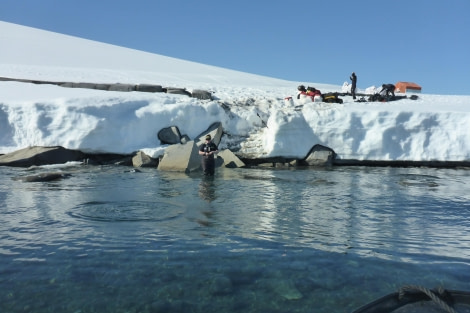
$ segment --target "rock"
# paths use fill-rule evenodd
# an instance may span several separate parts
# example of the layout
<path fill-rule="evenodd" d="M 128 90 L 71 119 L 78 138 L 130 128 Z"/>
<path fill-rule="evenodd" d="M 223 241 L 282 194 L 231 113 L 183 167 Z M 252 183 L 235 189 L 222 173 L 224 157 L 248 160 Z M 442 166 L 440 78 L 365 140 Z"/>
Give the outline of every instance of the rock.
<path fill-rule="evenodd" d="M 184 144 L 190 141 L 190 137 L 187 135 L 183 135 L 182 137 L 181 135 L 180 143 L 183 144 Z"/>
<path fill-rule="evenodd" d="M 37 166 L 51 164 L 61 164 L 72 161 L 83 161 L 85 154 L 77 150 L 69 150 L 59 146 L 54 146 L 52 147 L 30 147 L 19 150 L 0 156 L 0 165 L 6 166 L 27 167 L 35 165 Z"/>
<path fill-rule="evenodd" d="M 139 151 L 132 159 L 132 163 L 134 167 L 156 167 L 158 164 L 158 160 L 152 158 L 141 151 Z"/>
<path fill-rule="evenodd" d="M 289 279 L 279 277 L 277 278 L 271 278 L 260 280 L 260 282 L 268 288 L 274 291 L 278 295 L 287 300 L 297 300 L 302 298 L 303 296 L 292 281 Z"/>
<path fill-rule="evenodd" d="M 217 295 L 228 294 L 232 292 L 233 288 L 231 280 L 226 276 L 222 275 L 217 275 L 219 276 L 214 277 L 209 286 L 209 292 L 214 295 Z"/>
<path fill-rule="evenodd" d="M 53 172 L 49 173 L 42 173 L 34 175 L 25 176 L 13 178 L 17 180 L 25 182 L 44 182 L 56 180 L 68 177 L 72 176 L 71 175 L 71 174 L 59 172 Z"/>
<path fill-rule="evenodd" d="M 198 142 L 196 143 L 198 147 L 202 145 L 205 141 L 205 136 L 209 134 L 211 135 L 212 139 L 213 142 L 218 146 L 220 143 L 223 132 L 222 123 L 220 122 L 216 122 L 212 124 L 211 124 L 208 129 L 201 133 L 200 135 L 196 136 L 195 140 Z"/>
<path fill-rule="evenodd" d="M 196 171 L 200 169 L 200 158 L 198 148 L 194 141 L 190 141 L 184 144 L 176 144 L 168 146 L 165 151 L 163 157 L 160 161 L 157 168 L 158 170 L 169 171 L 176 171 L 183 172 L 187 173 Z"/>
<path fill-rule="evenodd" d="M 201 90 L 193 90 L 191 94 L 192 97 L 195 98 L 202 100 L 213 100 L 212 95 L 209 91 Z"/>
<path fill-rule="evenodd" d="M 312 166 L 328 166 L 333 164 L 333 161 L 336 155 L 334 151 L 331 149 L 327 147 L 320 145 L 316 144 L 318 145 L 313 146 L 309 153 L 308 153 L 306 158 L 303 160 L 307 165 Z"/>
<path fill-rule="evenodd" d="M 154 92 L 152 93 L 159 92 L 163 92 L 163 89 L 161 85 L 160 85 L 141 84 L 140 84 L 136 86 L 136 91 L 143 92 Z"/>
<path fill-rule="evenodd" d="M 110 84 L 100 84 L 90 83 L 86 83 L 62 82 L 63 83 L 58 83 L 59 86 L 69 88 L 80 88 L 91 89 L 104 90 L 108 90 L 110 86 Z"/>
<path fill-rule="evenodd" d="M 176 144 L 181 143 L 181 135 L 179 130 L 177 126 L 172 126 L 161 129 L 158 133 L 157 136 L 161 143 L 162 144 Z"/>
<path fill-rule="evenodd" d="M 119 84 L 111 84 L 108 90 L 111 91 L 115 91 L 128 92 L 137 90 L 135 85 L 127 84 L 121 84 L 117 83 Z"/>
<path fill-rule="evenodd" d="M 95 89 L 100 90 L 109 90 L 110 86 L 110 84 L 95 84 Z"/>
<path fill-rule="evenodd" d="M 179 94 L 184 95 L 191 96 L 191 93 L 187 91 L 187 90 L 183 88 L 167 87 L 163 89 L 167 90 L 166 91 L 166 93 L 173 94 Z"/>
<path fill-rule="evenodd" d="M 72 88 L 76 88 L 91 89 L 96 89 L 96 84 L 92 83 L 89 83 L 81 82 L 79 83 L 72 83 Z"/>
<path fill-rule="evenodd" d="M 292 281 L 288 279 L 283 279 L 285 280 L 278 280 L 273 284 L 273 288 L 276 293 L 288 300 L 297 300 L 302 298 L 303 296 Z"/>
<path fill-rule="evenodd" d="M 245 167 L 245 163 L 238 158 L 233 152 L 227 149 L 224 149 L 217 154 L 216 163 L 216 167 L 225 166 L 223 167 L 232 168 L 236 168 Z"/>

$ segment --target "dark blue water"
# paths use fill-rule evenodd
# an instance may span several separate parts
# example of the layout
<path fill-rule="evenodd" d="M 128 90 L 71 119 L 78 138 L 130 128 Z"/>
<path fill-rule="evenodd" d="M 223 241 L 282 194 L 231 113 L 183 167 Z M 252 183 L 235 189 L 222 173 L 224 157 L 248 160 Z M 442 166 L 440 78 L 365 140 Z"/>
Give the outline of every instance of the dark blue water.
<path fill-rule="evenodd" d="M 454 169 L 343 167 L 319 170 L 219 169 L 213 179 L 203 179 L 200 174 L 167 173 L 148 168 L 135 173 L 126 167 L 71 166 L 60 169 L 72 175 L 60 181 L 28 183 L 13 178 L 58 169 L 42 168 L 32 170 L 0 167 L 0 312 L 102 312 L 349 312 L 406 284 L 464 290 L 470 289 L 470 170 Z"/>

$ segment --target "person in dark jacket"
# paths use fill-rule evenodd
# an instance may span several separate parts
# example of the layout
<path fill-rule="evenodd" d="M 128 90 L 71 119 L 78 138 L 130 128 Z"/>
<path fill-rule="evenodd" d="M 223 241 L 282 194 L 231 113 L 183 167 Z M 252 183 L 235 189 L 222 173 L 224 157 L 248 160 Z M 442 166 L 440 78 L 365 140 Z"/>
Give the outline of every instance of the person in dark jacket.
<path fill-rule="evenodd" d="M 204 175 L 209 176 L 213 176 L 215 171 L 215 160 L 214 153 L 218 153 L 218 148 L 216 144 L 215 143 L 211 141 L 211 135 L 206 135 L 205 139 L 205 143 L 200 146 L 199 149 L 199 155 L 201 155 L 202 156 L 201 163 Z"/>
<path fill-rule="evenodd" d="M 351 89 L 351 93 L 353 97 L 353 99 L 356 99 L 356 89 L 357 77 L 355 73 L 356 72 L 353 72 L 350 77 L 351 82 L 352 80 Z"/>
<path fill-rule="evenodd" d="M 392 97 L 393 99 L 395 96 L 394 92 L 395 90 L 395 85 L 391 84 L 382 84 L 382 89 L 379 93 L 379 94 L 384 96 L 388 98 Z"/>
<path fill-rule="evenodd" d="M 300 85 L 299 84 L 298 89 L 297 99 L 300 99 L 301 95 L 306 95 L 307 90 L 306 89 L 304 85 Z"/>

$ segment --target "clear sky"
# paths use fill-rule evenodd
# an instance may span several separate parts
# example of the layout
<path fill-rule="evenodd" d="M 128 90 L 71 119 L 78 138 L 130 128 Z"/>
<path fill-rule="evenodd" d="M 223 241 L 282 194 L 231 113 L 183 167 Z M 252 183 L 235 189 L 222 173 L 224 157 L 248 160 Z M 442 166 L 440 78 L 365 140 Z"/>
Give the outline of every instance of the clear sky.
<path fill-rule="evenodd" d="M 250 73 L 301 82 L 313 82 L 342 85 L 349 77 L 352 71 L 357 72 L 359 89 L 400 81 L 410 81 L 422 85 L 423 93 L 440 94 L 470 94 L 469 79 L 470 73 L 470 0 L 452 0 L 338 1 L 239 0 L 235 1 L 207 0 L 192 1 L 186 0 L 89 0 L 75 1 L 53 0 L 2 0 L 0 7 L 0 20 L 182 59 Z"/>

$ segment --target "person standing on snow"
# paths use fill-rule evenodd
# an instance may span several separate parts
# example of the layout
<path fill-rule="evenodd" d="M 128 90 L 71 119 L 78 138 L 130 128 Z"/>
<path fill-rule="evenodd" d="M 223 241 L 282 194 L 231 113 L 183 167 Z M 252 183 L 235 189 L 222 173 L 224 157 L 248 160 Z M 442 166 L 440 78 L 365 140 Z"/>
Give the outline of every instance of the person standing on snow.
<path fill-rule="evenodd" d="M 353 99 L 356 99 L 356 89 L 357 77 L 355 73 L 356 72 L 353 72 L 350 77 L 351 82 L 352 80 L 351 89 L 351 93 L 353 97 Z"/>

